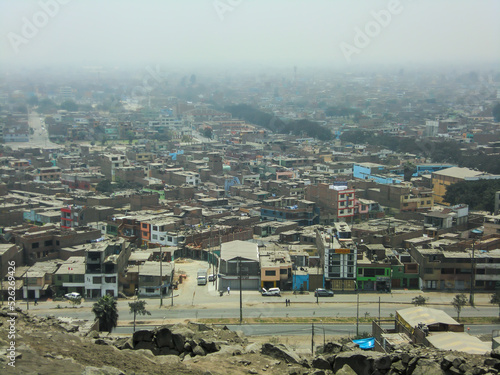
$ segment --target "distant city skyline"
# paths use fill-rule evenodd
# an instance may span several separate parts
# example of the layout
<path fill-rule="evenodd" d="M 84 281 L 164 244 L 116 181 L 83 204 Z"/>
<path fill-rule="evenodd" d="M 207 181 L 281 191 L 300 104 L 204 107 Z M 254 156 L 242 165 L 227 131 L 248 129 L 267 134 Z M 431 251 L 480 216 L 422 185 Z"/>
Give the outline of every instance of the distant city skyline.
<path fill-rule="evenodd" d="M 57 0 L 19 1 L 0 0 L 1 65 L 27 66 L 60 65 L 125 65 L 156 63 L 172 65 L 238 68 L 252 66 L 275 68 L 281 66 L 318 66 L 339 69 L 369 64 L 387 65 L 398 64 L 492 64 L 500 62 L 500 2 L 491 0 L 473 2 L 464 0 L 422 1 L 397 0 L 383 1 L 301 1 L 285 0 L 265 1 L 261 0 L 153 1 L 142 2 L 134 1 Z"/>

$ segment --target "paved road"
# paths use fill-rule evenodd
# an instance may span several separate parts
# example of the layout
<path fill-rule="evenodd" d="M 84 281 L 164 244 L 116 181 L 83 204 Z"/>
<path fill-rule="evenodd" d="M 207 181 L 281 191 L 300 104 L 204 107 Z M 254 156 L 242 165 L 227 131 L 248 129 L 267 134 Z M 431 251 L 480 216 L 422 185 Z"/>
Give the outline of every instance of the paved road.
<path fill-rule="evenodd" d="M 276 336 L 284 335 L 288 336 L 311 335 L 312 329 L 312 324 L 245 324 L 241 325 L 227 325 L 228 328 L 234 331 L 241 331 L 247 336 Z M 328 324 L 314 323 L 315 335 L 324 336 L 355 336 L 356 332 L 356 324 Z M 480 335 L 491 334 L 493 329 L 498 329 L 498 325 L 469 325 L 466 327 L 471 329 L 466 331 L 473 335 Z M 133 327 L 131 326 L 119 326 L 113 332 L 117 334 L 129 334 L 133 332 Z M 371 324 L 360 324 L 357 330 L 361 333 L 366 332 L 370 333 L 372 329 Z M 155 325 L 138 325 L 136 329 L 152 329 L 156 327 Z M 159 322 L 159 326 L 163 323 L 168 323 L 168 319 L 163 322 Z"/>
<path fill-rule="evenodd" d="M 44 123 L 44 114 L 41 115 L 33 111 L 29 111 L 28 121 L 29 125 L 35 132 L 29 136 L 30 142 L 10 142 L 6 144 L 13 149 L 28 147 L 55 148 L 60 148 L 61 146 L 53 143 L 49 140 L 49 136 L 48 131 Z"/>
<path fill-rule="evenodd" d="M 170 296 L 165 297 L 161 307 L 159 298 L 147 298 L 147 309 L 153 314 L 146 320 L 160 320 L 164 319 L 180 321 L 187 319 L 228 318 L 239 318 L 239 291 L 233 291 L 220 297 L 213 282 L 199 287 L 196 282 L 196 271 L 200 268 L 205 268 L 211 272 L 206 262 L 196 261 L 187 261 L 183 263 L 176 263 L 176 270 L 189 275 L 174 293 L 172 308 Z M 338 294 L 331 298 L 326 297 L 318 299 L 318 305 L 313 294 L 295 295 L 286 291 L 282 297 L 263 297 L 256 291 L 243 291 L 243 318 L 276 317 L 355 317 L 357 313 L 356 294 Z M 395 314 L 396 310 L 411 307 L 411 299 L 420 293 L 429 298 L 429 307 L 443 310 L 451 316 L 456 318 L 456 312 L 450 303 L 455 294 L 439 293 L 423 293 L 419 291 L 406 291 L 402 290 L 391 293 L 377 294 L 359 294 L 359 317 L 365 316 L 374 318 L 379 316 L 379 297 L 380 299 L 380 317 L 388 317 Z M 69 302 L 50 302 L 42 301 L 36 307 L 30 304 L 30 309 L 41 315 L 66 316 L 90 320 L 94 318 L 91 308 L 94 301 L 84 301 L 81 307 L 57 309 L 56 306 L 70 307 Z M 476 307 L 465 306 L 461 313 L 461 317 L 490 316 L 498 316 L 498 307 L 489 303 L 490 294 L 476 294 Z M 126 323 L 132 319 L 129 311 L 128 300 L 121 299 L 117 302 L 121 322 Z M 291 299 L 291 307 L 285 307 L 285 299 Z M 18 306 L 25 309 L 25 303 L 18 300 Z"/>

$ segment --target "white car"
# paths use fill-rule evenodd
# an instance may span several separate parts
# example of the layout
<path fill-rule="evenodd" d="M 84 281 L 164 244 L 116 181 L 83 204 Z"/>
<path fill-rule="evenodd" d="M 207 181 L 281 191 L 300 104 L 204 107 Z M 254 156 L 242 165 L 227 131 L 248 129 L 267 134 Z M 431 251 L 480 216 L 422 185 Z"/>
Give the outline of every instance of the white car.
<path fill-rule="evenodd" d="M 276 296 L 280 297 L 281 296 L 281 292 L 279 288 L 271 288 L 267 290 L 264 287 L 262 290 L 262 296 Z"/>
<path fill-rule="evenodd" d="M 64 295 L 65 298 L 70 299 L 76 299 L 81 298 L 81 297 L 80 293 L 74 292 L 70 292 L 72 293 L 68 293 Z"/>

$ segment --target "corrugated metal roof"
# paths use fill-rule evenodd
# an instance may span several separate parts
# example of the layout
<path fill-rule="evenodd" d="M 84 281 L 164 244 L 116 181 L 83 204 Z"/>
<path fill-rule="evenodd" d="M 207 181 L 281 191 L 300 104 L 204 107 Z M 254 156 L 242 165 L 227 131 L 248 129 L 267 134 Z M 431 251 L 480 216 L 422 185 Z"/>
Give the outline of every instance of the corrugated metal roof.
<path fill-rule="evenodd" d="M 443 311 L 435 309 L 424 307 L 413 307 L 415 308 L 410 308 L 399 310 L 397 312 L 405 322 L 409 324 L 412 327 L 416 327 L 420 323 L 427 325 L 439 324 L 440 323 L 451 325 L 461 325 L 459 323 Z"/>
<path fill-rule="evenodd" d="M 463 352 L 471 354 L 484 354 L 491 351 L 491 342 L 483 342 L 476 337 L 472 336 L 467 333 L 445 332 L 441 333 L 433 333 L 427 336 L 428 341 L 435 347 L 442 350 L 451 350 Z"/>

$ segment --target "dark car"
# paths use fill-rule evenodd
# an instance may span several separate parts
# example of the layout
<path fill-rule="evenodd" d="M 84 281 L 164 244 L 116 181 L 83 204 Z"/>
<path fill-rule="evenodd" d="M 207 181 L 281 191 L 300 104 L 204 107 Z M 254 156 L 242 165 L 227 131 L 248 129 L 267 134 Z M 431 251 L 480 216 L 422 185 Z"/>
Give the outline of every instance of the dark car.
<path fill-rule="evenodd" d="M 321 288 L 319 288 L 315 290 L 314 295 L 316 297 L 332 297 L 334 296 L 334 292 L 333 291 Z"/>

